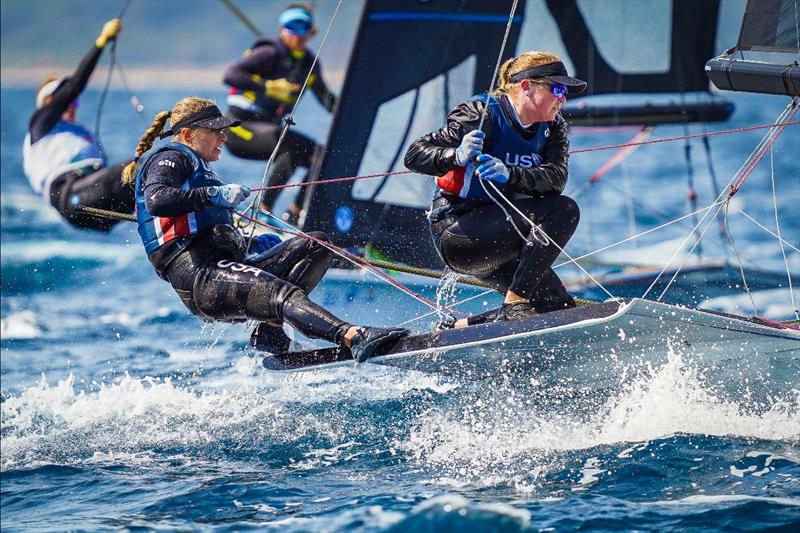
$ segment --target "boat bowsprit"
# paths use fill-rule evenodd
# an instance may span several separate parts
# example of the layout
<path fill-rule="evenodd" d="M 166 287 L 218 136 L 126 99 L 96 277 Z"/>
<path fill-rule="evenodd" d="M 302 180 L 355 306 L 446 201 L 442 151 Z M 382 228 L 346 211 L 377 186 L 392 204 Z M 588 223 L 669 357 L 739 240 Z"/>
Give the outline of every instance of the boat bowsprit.
<path fill-rule="evenodd" d="M 800 329 L 790 325 L 756 318 L 744 318 L 716 312 L 693 309 L 641 299 L 630 299 L 595 304 L 546 314 L 521 320 L 489 323 L 425 334 L 413 335 L 397 341 L 369 360 L 373 363 L 473 380 L 485 379 L 498 375 L 524 375 L 545 372 L 551 377 L 580 375 L 598 382 L 611 374 L 614 366 L 625 365 L 633 359 L 656 363 L 673 351 L 688 355 L 697 362 L 712 364 L 740 358 L 767 360 L 776 356 L 800 356 Z M 300 371 L 354 364 L 348 351 L 337 348 L 322 348 L 266 356 L 262 362 L 267 369 L 280 371 Z"/>

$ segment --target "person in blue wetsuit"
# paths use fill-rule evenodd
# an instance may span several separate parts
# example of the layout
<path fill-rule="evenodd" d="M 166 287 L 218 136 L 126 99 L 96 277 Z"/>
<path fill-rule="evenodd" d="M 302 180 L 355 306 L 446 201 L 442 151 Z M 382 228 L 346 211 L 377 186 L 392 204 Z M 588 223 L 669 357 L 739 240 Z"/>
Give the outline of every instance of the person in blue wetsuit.
<path fill-rule="evenodd" d="M 289 350 L 289 340 L 282 329 L 284 321 L 309 337 L 323 339 L 347 347 L 357 361 L 362 362 L 383 346 L 407 334 L 407 330 L 396 328 L 359 327 L 343 321 L 308 299 L 307 295 L 318 283 L 330 265 L 332 253 L 325 245 L 329 238 L 323 233 L 309 233 L 310 238 L 295 238 L 283 241 L 273 235 L 263 235 L 253 240 L 248 250 L 245 238 L 233 224 L 232 210 L 251 194 L 242 184 L 225 184 L 208 163 L 220 159 L 228 128 L 237 126 L 239 121 L 223 115 L 213 101 L 190 96 L 177 102 L 171 112 L 160 112 L 143 135 L 135 151 L 135 158 L 123 172 L 123 183 L 134 186 L 139 233 L 149 258 L 158 275 L 170 283 L 188 309 L 201 319 L 236 322 L 250 320 L 259 322 L 251 338 L 251 345 L 277 353 Z M 172 135 L 172 141 L 151 151 L 154 140 Z M 170 130 L 163 131 L 169 118 Z"/>
<path fill-rule="evenodd" d="M 119 220 L 93 216 L 77 211 L 78 206 L 92 207 L 127 213 L 132 213 L 134 206 L 133 188 L 123 186 L 120 177 L 126 162 L 109 166 L 94 134 L 76 122 L 78 99 L 94 69 L 105 46 L 121 32 L 121 23 L 117 18 L 105 24 L 91 49 L 71 75 L 58 78 L 49 78 L 40 85 L 36 94 L 36 109 L 31 118 L 23 147 L 24 171 L 34 191 L 42 195 L 68 222 L 77 227 L 108 232 Z"/>
<path fill-rule="evenodd" d="M 499 88 L 490 94 L 478 95 L 456 106 L 449 115 L 445 126 L 416 140 L 406 152 L 405 163 L 409 169 L 435 176 L 438 187 L 429 216 L 430 227 L 437 250 L 449 269 L 483 279 L 504 295 L 504 303 L 498 311 L 455 322 L 458 327 L 492 319 L 499 320 L 517 319 L 576 306 L 575 302 L 551 267 L 560 249 L 533 232 L 527 221 L 506 205 L 487 182 L 491 182 L 554 241 L 563 248 L 576 229 L 579 219 L 579 208 L 573 200 L 563 195 L 568 173 L 568 143 L 566 122 L 559 113 L 569 91 L 581 92 L 587 84 L 570 76 L 558 56 L 533 50 L 506 61 L 499 71 Z M 513 219 L 512 225 L 490 195 L 502 203 Z M 484 110 L 486 114 L 482 129 L 478 129 Z"/>
<path fill-rule="evenodd" d="M 306 46 L 316 33 L 311 8 L 302 4 L 291 4 L 279 16 L 280 32 L 278 38 L 264 37 L 259 39 L 245 52 L 244 57 L 226 68 L 223 82 L 231 87 L 228 99 L 229 115 L 242 121 L 240 126 L 232 128 L 227 146 L 232 154 L 247 159 L 268 160 L 276 146 L 282 129 L 281 119 L 292 112 L 303 83 L 312 70 L 314 55 Z M 289 128 L 271 168 L 270 186 L 284 185 L 298 167 L 311 168 L 318 148 L 314 140 Z M 308 81 L 308 89 L 329 112 L 334 109 L 336 99 L 324 82 L 320 65 L 318 60 Z M 300 202 L 294 201 L 289 207 L 283 218 L 294 224 L 298 221 L 301 209 Z M 263 199 L 264 209 L 271 210 L 280 190 L 265 192 Z"/>

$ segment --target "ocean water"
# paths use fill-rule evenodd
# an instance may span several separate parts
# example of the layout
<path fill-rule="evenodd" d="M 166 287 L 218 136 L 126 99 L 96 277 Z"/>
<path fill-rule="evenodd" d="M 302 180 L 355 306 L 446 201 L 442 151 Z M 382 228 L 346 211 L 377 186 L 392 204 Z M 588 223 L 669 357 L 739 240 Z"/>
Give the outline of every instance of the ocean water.
<path fill-rule="evenodd" d="M 459 382 L 436 375 L 367 365 L 295 374 L 269 373 L 247 348 L 247 325 L 206 325 L 189 315 L 170 288 L 151 271 L 132 225 L 121 224 L 108 236 L 70 229 L 29 190 L 22 172 L 20 147 L 31 108 L 33 89 L 2 89 L 2 273 L 0 521 L 4 530 L 87 530 L 476 531 L 667 530 L 796 531 L 800 526 L 800 354 L 789 353 L 762 369 L 751 364 L 745 373 L 705 366 L 675 347 L 664 361 L 651 364 L 631 354 L 616 354 L 627 365 L 624 378 L 614 383 L 525 381 Z M 628 162 L 579 199 L 584 217 L 568 250 L 578 253 L 597 248 L 686 212 L 686 172 L 682 145 L 641 147 Z M 332 275 L 314 295 L 338 314 L 389 325 L 421 312 L 408 298 L 360 279 L 351 283 Z M 783 237 L 795 247 L 800 239 L 800 128 L 792 127 L 779 140 L 772 155 Z M 147 123 L 130 109 L 125 93 L 111 92 L 100 131 L 112 161 L 128 156 Z M 785 271 L 783 256 L 775 238 L 731 210 L 731 231 L 747 266 Z M 737 195 L 736 205 L 774 232 L 769 156 Z M 645 264 L 667 260 L 689 229 L 683 224 L 607 256 Z M 762 134 L 751 132 L 711 140 L 720 181 L 727 182 Z M 731 122 L 708 129 L 770 123 L 786 102 L 776 97 L 734 95 L 738 109 Z M 788 289 L 778 287 L 755 298 L 761 314 L 775 318 L 793 317 Z M 256 184 L 264 170 L 260 163 L 239 161 L 227 154 L 216 168 L 229 179 Z M 611 153 L 602 152 L 572 157 L 570 187 L 574 191 Z M 692 143 L 700 205 L 712 199 L 702 145 Z M 573 149 L 625 141 L 632 132 L 572 136 Z M 138 94 L 150 114 L 168 107 L 184 94 L 152 91 Z M 709 305 L 726 311 L 752 314 L 747 295 L 736 292 Z M 297 122 L 318 137 L 329 119 L 312 106 Z M 89 91 L 81 101 L 80 120 L 93 126 L 98 93 Z M 724 258 L 728 252 L 711 233 L 703 251 L 707 257 Z M 638 197 L 635 216 L 629 218 L 625 187 Z M 799 254 L 787 251 L 790 270 L 800 272 Z M 664 127 L 656 136 L 681 135 L 683 127 Z M 737 354 L 730 354 L 723 369 L 737 369 Z M 431 324 L 421 320 L 411 325 L 421 331 Z M 785 379 L 769 379 L 775 367 Z M 348 297 L 331 297 L 344 286 Z"/>

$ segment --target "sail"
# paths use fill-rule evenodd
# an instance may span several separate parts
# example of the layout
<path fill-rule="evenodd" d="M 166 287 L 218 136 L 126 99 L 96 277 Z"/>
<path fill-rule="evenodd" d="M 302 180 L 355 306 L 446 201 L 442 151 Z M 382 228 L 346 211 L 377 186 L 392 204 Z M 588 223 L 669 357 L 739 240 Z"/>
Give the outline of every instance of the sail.
<path fill-rule="evenodd" d="M 739 38 L 735 47 L 706 63 L 706 73 L 713 83 L 720 89 L 737 91 L 784 95 L 795 97 L 800 95 L 800 23 L 798 19 L 800 6 L 797 0 L 748 0 L 742 22 Z"/>
<path fill-rule="evenodd" d="M 344 85 L 323 158 L 311 179 L 325 179 L 405 171 L 403 157 L 411 141 L 442 126 L 453 105 L 489 88 L 513 0 L 487 2 L 476 0 L 374 0 L 366 2 Z M 703 73 L 704 60 L 713 55 L 719 9 L 719 0 L 646 2 L 558 0 L 532 0 L 518 4 L 503 59 L 526 50 L 548 50 L 562 57 L 570 72 L 589 83 L 589 95 L 627 93 L 681 93 L 708 90 L 709 84 Z M 304 230 L 325 230 L 337 244 L 352 247 L 368 247 L 391 259 L 425 267 L 441 266 L 430 240 L 425 215 L 436 185 L 430 177 L 409 173 L 318 187 L 306 192 Z M 617 104 L 597 108 L 582 101 L 561 111 L 572 124 L 607 124 L 705 121 L 728 118 L 732 105 L 707 100 L 692 107 L 681 101 L 667 106 Z"/>

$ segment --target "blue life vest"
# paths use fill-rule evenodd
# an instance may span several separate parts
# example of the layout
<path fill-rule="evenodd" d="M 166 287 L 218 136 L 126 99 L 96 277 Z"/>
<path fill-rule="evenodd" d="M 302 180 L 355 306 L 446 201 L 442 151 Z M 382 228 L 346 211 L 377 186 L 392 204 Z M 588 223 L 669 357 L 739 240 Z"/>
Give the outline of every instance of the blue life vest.
<path fill-rule="evenodd" d="M 498 158 L 508 167 L 517 167 L 528 168 L 540 165 L 545 144 L 550 134 L 550 122 L 542 122 L 538 124 L 538 131 L 529 139 L 523 138 L 516 130 L 513 123 L 505 116 L 500 102 L 495 96 L 484 93 L 472 97 L 472 100 L 487 102 L 487 119 L 492 121 L 492 141 L 484 146 L 482 152 Z M 480 178 L 474 173 L 475 165 L 470 163 L 463 167 L 459 167 L 436 179 L 436 183 L 442 191 L 473 201 L 490 201 L 480 182 Z M 508 185 L 495 183 L 499 190 L 505 194 Z"/>
<path fill-rule="evenodd" d="M 221 179 L 205 160 L 189 147 L 181 143 L 171 142 L 149 154 L 139 163 L 135 177 L 135 196 L 138 231 L 148 255 L 164 244 L 178 238 L 200 233 L 217 224 L 233 224 L 232 214 L 230 210 L 214 206 L 173 217 L 160 217 L 151 215 L 148 211 L 145 202 L 142 179 L 153 157 L 158 153 L 168 150 L 177 150 L 186 156 L 192 164 L 193 172 L 180 187 L 186 189 L 225 185 Z"/>

